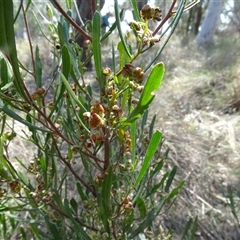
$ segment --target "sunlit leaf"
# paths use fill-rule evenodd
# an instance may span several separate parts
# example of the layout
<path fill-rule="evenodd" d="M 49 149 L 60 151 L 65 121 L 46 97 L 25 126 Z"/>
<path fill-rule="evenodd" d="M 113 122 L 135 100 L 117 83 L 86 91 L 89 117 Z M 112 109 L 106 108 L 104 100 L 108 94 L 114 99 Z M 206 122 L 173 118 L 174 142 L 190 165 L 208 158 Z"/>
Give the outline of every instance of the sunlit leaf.
<path fill-rule="evenodd" d="M 156 131 L 153 135 L 148 146 L 148 148 L 144 159 L 143 162 L 142 166 L 139 173 L 138 177 L 135 182 L 134 187 L 136 187 L 140 182 L 148 170 L 152 159 L 157 149 L 162 136 L 162 133 L 158 131 Z"/>
<path fill-rule="evenodd" d="M 138 102 L 136 107 L 134 109 L 130 114 L 127 119 L 123 124 L 127 124 L 132 122 L 139 118 L 148 108 L 150 104 L 154 98 L 155 97 L 154 92 L 155 91 L 159 88 L 163 78 L 164 72 L 164 67 L 163 63 L 159 63 L 155 65 L 150 74 L 144 87 L 144 89 Z"/>

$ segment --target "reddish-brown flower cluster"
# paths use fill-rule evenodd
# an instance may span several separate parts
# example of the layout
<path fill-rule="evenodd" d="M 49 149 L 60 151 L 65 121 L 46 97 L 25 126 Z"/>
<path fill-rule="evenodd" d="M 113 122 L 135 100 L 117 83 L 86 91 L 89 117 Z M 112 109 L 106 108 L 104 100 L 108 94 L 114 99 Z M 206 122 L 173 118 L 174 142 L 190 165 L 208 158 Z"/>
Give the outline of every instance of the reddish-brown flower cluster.
<path fill-rule="evenodd" d="M 37 88 L 33 94 L 32 95 L 32 99 L 35 100 L 41 99 L 45 96 L 44 95 L 46 92 L 45 88 L 41 87 L 43 88 Z"/>
<path fill-rule="evenodd" d="M 136 68 L 131 64 L 125 64 L 125 66 L 123 68 L 123 75 L 127 76 L 128 77 L 136 83 L 142 83 L 142 82 L 144 78 L 144 73 L 140 67 L 136 67 Z"/>
<path fill-rule="evenodd" d="M 142 19 L 148 21 L 148 20 L 152 20 L 153 22 L 158 21 L 160 21 L 162 16 L 162 12 L 158 7 L 152 8 L 148 5 L 145 5 L 140 12 L 140 15 Z"/>
<path fill-rule="evenodd" d="M 37 186 L 35 191 L 34 192 L 30 192 L 30 195 L 36 204 L 40 204 L 43 203 L 47 204 L 51 202 L 53 198 L 54 194 L 51 192 L 44 190 L 45 181 L 41 181 Z"/>
<path fill-rule="evenodd" d="M 124 211 L 124 213 L 128 213 L 132 211 L 133 207 L 133 203 L 131 202 L 131 198 L 128 196 L 122 200 L 122 207 Z"/>
<path fill-rule="evenodd" d="M 123 143 L 124 147 L 124 153 L 129 152 L 131 150 L 132 146 L 131 138 L 129 130 L 128 132 L 127 130 L 124 134 L 124 139 Z"/>
<path fill-rule="evenodd" d="M 103 127 L 104 127 L 106 123 L 105 118 L 105 111 L 104 107 L 100 104 L 98 103 L 96 103 L 91 107 L 90 112 L 87 112 L 83 113 L 83 116 L 87 125 L 90 127 L 90 138 L 86 140 L 86 145 L 88 148 L 92 147 L 93 142 L 94 143 L 97 143 L 103 141 L 104 139 Z M 80 140 L 84 140 L 85 137 L 84 136 L 80 136 Z"/>

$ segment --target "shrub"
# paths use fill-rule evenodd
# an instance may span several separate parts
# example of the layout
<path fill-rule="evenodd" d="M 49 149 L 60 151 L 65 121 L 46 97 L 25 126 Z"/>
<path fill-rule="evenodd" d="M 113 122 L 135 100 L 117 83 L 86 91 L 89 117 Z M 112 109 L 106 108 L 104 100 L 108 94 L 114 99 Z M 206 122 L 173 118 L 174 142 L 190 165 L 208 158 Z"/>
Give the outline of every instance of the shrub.
<path fill-rule="evenodd" d="M 0 96 L 1 122 L 0 156 L 1 198 L 1 238 L 8 239 L 12 237 L 27 239 L 31 236 L 37 239 L 134 239 L 138 238 L 145 239 L 171 239 L 171 233 L 159 224 L 162 211 L 167 212 L 184 183 L 172 184 L 176 173 L 176 167 L 169 171 L 163 170 L 168 152 L 162 150 L 162 133 L 154 128 L 156 116 L 148 120 L 148 110 L 154 98 L 154 93 L 160 86 L 164 73 L 164 63 L 154 63 L 164 48 L 175 28 L 185 6 L 183 0 L 179 5 L 176 12 L 172 12 L 176 2 L 174 1 L 167 15 L 161 20 L 161 12 L 159 8 L 144 7 L 139 15 L 136 5 L 136 1 L 132 1 L 136 19 L 130 25 L 137 44 L 136 50 L 129 44 L 128 36 L 122 35 L 118 2 L 114 0 L 116 21 L 105 35 L 101 37 L 101 17 L 99 12 L 95 13 L 90 23 L 90 32 L 86 32 L 78 26 L 77 29 L 89 38 L 89 59 L 93 57 L 95 69 L 94 73 L 95 77 L 88 83 L 89 76 L 85 67 L 86 62 L 81 62 L 82 50 L 76 43 L 72 35 L 73 23 L 71 10 L 64 11 L 55 1 L 51 1 L 61 16 L 58 22 L 48 21 L 49 32 L 45 33 L 41 22 L 37 21 L 44 36 L 51 35 L 47 40 L 52 46 L 53 69 L 51 73 L 51 82 L 47 88 L 43 88 L 43 65 L 39 53 L 41 49 L 37 46 L 33 50 L 31 37 L 28 37 L 33 68 L 26 68 L 18 58 L 13 28 L 18 16 L 22 13 L 28 30 L 27 10 L 33 2 L 29 1 L 26 10 L 21 2 L 18 13 L 13 17 L 13 1 L 0 0 L 0 27 L 3 34 L 0 40 L 1 87 Z M 9 118 L 24 124 L 31 134 L 25 133 L 25 139 L 35 145 L 37 150 L 32 159 L 17 159 L 23 170 L 16 168 L 6 153 L 10 143 L 16 136 L 14 129 L 7 131 Z M 105 67 L 102 56 L 101 43 L 117 28 L 121 40 L 117 47 L 119 59 L 112 44 L 112 67 Z M 135 65 L 136 59 L 164 38 L 166 31 L 157 36 L 159 31 L 170 17 L 172 18 L 169 28 L 171 32 L 159 46 L 159 50 L 150 63 L 144 67 Z M 34 79 L 35 91 L 31 93 L 22 78 L 27 73 Z M 152 32 L 148 27 L 149 21 L 160 21 L 156 29 Z M 54 13 L 49 5 L 47 11 L 51 19 Z M 98 91 L 94 92 L 91 82 L 98 84 Z M 51 103 L 48 96 L 51 91 Z"/>

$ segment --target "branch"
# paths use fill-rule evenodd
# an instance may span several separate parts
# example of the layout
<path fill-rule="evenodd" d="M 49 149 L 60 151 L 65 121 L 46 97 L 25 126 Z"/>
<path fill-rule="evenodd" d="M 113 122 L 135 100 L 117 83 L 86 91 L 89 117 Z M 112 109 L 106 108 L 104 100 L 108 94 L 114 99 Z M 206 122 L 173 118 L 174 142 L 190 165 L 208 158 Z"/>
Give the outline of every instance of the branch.
<path fill-rule="evenodd" d="M 172 4 L 167 14 L 157 27 L 154 31 L 152 35 L 153 36 L 155 36 L 165 23 L 172 15 L 174 13 L 173 10 L 173 9 L 175 5 L 177 0 L 173 0 Z"/>
<path fill-rule="evenodd" d="M 81 33 L 84 37 L 92 42 L 92 37 L 83 30 L 74 20 L 70 17 L 69 16 L 62 8 L 57 1 L 58 0 L 51 0 L 51 1 L 56 9 L 64 16 L 73 27 L 75 27 L 76 30 Z"/>

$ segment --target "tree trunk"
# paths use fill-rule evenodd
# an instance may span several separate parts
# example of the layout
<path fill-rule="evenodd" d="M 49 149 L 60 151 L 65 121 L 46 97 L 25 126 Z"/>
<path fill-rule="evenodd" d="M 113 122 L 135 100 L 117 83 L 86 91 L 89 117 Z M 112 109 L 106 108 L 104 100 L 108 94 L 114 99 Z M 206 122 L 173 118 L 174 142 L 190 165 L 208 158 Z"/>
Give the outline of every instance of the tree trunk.
<path fill-rule="evenodd" d="M 217 27 L 217 25 L 223 6 L 224 1 L 220 0 L 210 0 L 209 7 L 208 5 L 207 13 L 201 26 L 201 29 L 197 36 L 197 41 L 198 45 L 203 46 L 205 46 L 211 43 L 213 36 Z"/>

